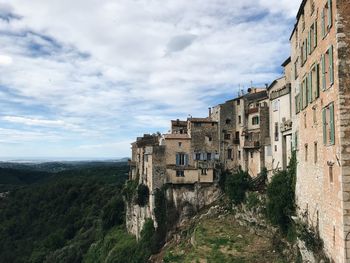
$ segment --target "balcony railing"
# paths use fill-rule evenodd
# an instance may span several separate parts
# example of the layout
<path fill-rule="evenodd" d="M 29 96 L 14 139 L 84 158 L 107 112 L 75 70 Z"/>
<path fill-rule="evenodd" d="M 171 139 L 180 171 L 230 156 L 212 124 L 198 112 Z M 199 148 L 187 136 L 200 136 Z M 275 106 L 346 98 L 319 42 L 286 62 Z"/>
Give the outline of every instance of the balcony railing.
<path fill-rule="evenodd" d="M 260 146 L 260 142 L 258 141 L 245 141 L 244 144 L 244 148 L 259 148 Z"/>

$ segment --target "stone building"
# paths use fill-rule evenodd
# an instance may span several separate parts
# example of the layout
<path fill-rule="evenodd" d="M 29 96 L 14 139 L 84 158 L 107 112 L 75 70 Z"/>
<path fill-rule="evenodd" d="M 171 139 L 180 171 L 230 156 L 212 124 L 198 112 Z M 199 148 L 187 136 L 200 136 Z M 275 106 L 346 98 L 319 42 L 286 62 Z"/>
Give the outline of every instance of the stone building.
<path fill-rule="evenodd" d="M 281 65 L 284 69 L 284 76 L 273 81 L 267 89 L 269 98 L 269 100 L 270 138 L 271 145 L 265 147 L 265 164 L 271 177 L 275 171 L 286 169 L 292 152 L 292 126 L 291 103 L 291 86 L 290 82 L 291 66 L 291 59 L 289 58 Z"/>
<path fill-rule="evenodd" d="M 297 21 L 291 36 L 291 60 L 293 71 L 291 83 L 294 146 L 297 151 L 297 161 L 298 159 L 296 193 L 299 212 L 301 217 L 318 231 L 324 241 L 325 251 L 334 262 L 350 262 L 350 116 L 349 112 L 350 96 L 350 0 L 303 0 L 297 15 Z"/>

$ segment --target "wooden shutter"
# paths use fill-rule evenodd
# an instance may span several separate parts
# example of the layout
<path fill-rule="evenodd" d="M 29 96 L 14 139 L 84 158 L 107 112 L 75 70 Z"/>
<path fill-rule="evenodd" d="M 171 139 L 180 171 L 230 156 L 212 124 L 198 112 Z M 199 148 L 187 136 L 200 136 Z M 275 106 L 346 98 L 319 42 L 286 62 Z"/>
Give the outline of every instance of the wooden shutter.
<path fill-rule="evenodd" d="M 328 27 L 329 29 L 332 25 L 332 0 L 328 0 Z"/>
<path fill-rule="evenodd" d="M 334 105 L 333 103 L 329 106 L 330 120 L 330 144 L 335 144 L 335 133 L 334 116 Z"/>
<path fill-rule="evenodd" d="M 322 53 L 321 59 L 322 69 L 322 89 L 325 90 L 326 90 L 326 76 L 325 71 L 326 73 L 325 64 L 325 57 Z"/>
<path fill-rule="evenodd" d="M 322 36 L 323 38 L 326 34 L 326 30 L 325 21 L 325 11 L 323 8 L 321 15 L 321 22 Z"/>
<path fill-rule="evenodd" d="M 319 66 L 317 63 L 315 67 L 316 75 L 315 73 L 316 77 L 316 82 L 315 80 L 316 87 L 314 87 L 315 89 L 315 98 L 318 98 L 319 96 L 319 89 L 320 91 L 319 83 L 320 85 L 319 80 Z"/>
<path fill-rule="evenodd" d="M 312 72 L 311 70 L 309 74 L 308 75 L 308 79 L 307 77 L 308 83 L 308 103 L 311 103 L 313 100 L 313 96 L 312 81 Z"/>
<path fill-rule="evenodd" d="M 330 84 L 331 86 L 334 82 L 334 74 L 333 57 L 333 46 L 331 46 L 328 51 L 329 59 L 329 74 Z"/>
<path fill-rule="evenodd" d="M 326 108 L 323 108 L 322 112 L 322 116 L 323 132 L 323 142 L 325 146 L 327 143 L 327 130 L 326 115 Z"/>

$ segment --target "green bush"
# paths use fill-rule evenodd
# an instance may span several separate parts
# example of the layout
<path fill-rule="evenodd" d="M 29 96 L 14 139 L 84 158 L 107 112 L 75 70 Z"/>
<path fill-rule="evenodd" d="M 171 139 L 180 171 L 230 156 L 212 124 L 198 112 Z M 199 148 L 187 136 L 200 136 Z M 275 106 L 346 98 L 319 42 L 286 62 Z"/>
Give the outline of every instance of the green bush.
<path fill-rule="evenodd" d="M 241 170 L 240 170 L 234 174 L 228 174 L 226 175 L 225 186 L 225 192 L 232 202 L 237 205 L 242 203 L 245 199 L 245 194 L 247 190 L 248 190 L 250 186 L 251 178 L 248 173 Z"/>
<path fill-rule="evenodd" d="M 147 205 L 149 198 L 149 189 L 147 185 L 141 184 L 140 184 L 137 189 L 137 195 L 136 202 L 139 206 L 144 207 L 146 205 Z"/>
<path fill-rule="evenodd" d="M 114 197 L 103 207 L 102 214 L 102 226 L 104 230 L 110 229 L 111 227 L 125 223 L 124 222 L 124 214 L 125 216 L 124 209 L 124 201 L 119 197 Z"/>
<path fill-rule="evenodd" d="M 292 224 L 292 217 L 295 213 L 295 193 L 296 171 L 296 156 L 294 152 L 293 154 L 288 169 L 284 171 L 280 171 L 275 174 L 272 178 L 271 182 L 268 186 L 267 191 L 267 216 L 273 225 L 278 225 L 284 234 L 288 234 L 288 230 Z"/>
<path fill-rule="evenodd" d="M 138 186 L 138 182 L 135 180 L 128 180 L 124 186 L 122 193 L 125 198 L 128 202 L 132 202 L 134 197 L 135 197 Z"/>
<path fill-rule="evenodd" d="M 317 253 L 323 250 L 324 245 L 323 241 L 320 237 L 317 231 L 315 231 L 310 227 L 303 223 L 299 223 L 301 224 L 298 224 L 298 236 L 300 239 L 300 240 L 304 241 L 306 246 L 309 250 L 314 252 Z"/>
<path fill-rule="evenodd" d="M 251 192 L 247 194 L 246 200 L 246 204 L 248 208 L 249 210 L 250 208 L 250 210 L 258 207 L 261 203 L 261 202 L 258 196 L 258 193 L 254 192 Z"/>

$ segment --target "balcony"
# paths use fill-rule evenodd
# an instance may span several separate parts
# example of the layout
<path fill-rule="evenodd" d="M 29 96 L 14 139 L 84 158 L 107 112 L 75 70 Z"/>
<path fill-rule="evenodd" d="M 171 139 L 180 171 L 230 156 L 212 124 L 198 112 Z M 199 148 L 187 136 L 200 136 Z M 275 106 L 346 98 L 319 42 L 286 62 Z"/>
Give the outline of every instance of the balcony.
<path fill-rule="evenodd" d="M 280 127 L 280 130 L 283 134 L 283 132 L 290 131 L 292 128 L 292 121 L 290 120 L 283 120 Z"/>
<path fill-rule="evenodd" d="M 245 141 L 244 144 L 244 148 L 250 149 L 259 148 L 260 146 L 260 142 L 258 141 Z"/>

